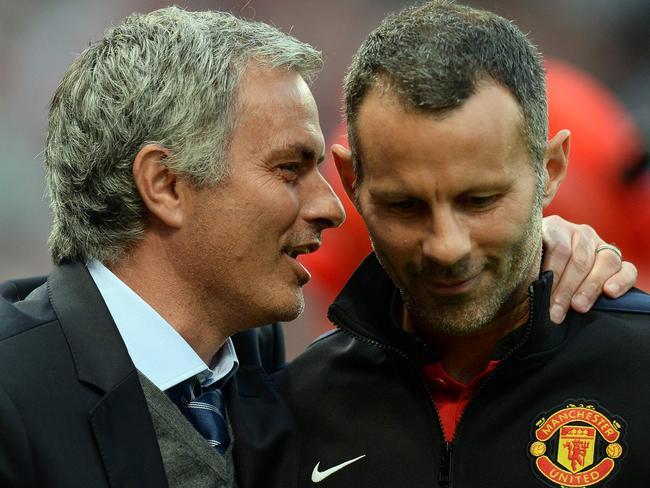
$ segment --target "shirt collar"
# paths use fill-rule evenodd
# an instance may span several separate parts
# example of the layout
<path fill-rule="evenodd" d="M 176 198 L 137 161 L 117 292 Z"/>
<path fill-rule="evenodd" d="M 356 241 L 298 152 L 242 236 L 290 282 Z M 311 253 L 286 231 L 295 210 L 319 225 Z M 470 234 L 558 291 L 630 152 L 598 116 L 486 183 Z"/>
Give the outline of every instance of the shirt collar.
<path fill-rule="evenodd" d="M 232 340 L 228 338 L 212 360 L 212 368 L 209 368 L 177 331 L 148 304 L 100 262 L 92 259 L 86 266 L 105 302 L 136 368 L 161 390 L 165 390 L 197 374 L 202 386 L 208 386 L 218 381 L 226 382 L 238 369 L 238 361 Z"/>

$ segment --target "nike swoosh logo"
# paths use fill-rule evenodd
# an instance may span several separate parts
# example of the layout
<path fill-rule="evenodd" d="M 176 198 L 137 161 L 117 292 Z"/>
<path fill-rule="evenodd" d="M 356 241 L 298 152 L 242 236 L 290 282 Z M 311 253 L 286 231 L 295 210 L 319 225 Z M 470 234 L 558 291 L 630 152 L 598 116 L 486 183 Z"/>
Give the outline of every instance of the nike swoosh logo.
<path fill-rule="evenodd" d="M 342 463 L 323 471 L 319 471 L 320 462 L 317 463 L 312 472 L 311 477 L 311 481 L 315 483 L 319 483 L 334 473 L 359 460 L 365 457 L 365 454 L 360 456 Z"/>

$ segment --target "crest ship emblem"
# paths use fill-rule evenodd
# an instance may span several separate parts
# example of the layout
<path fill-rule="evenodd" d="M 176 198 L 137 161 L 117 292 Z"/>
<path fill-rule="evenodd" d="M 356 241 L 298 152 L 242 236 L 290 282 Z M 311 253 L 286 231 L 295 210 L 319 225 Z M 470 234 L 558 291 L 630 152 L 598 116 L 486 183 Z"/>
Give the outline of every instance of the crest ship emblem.
<path fill-rule="evenodd" d="M 593 401 L 570 401 L 565 404 L 541 415 L 534 424 L 529 449 L 533 471 L 546 484 L 554 487 L 579 488 L 602 486 L 613 476 L 625 451 L 622 440 L 623 434 L 623 421 L 613 416 Z"/>

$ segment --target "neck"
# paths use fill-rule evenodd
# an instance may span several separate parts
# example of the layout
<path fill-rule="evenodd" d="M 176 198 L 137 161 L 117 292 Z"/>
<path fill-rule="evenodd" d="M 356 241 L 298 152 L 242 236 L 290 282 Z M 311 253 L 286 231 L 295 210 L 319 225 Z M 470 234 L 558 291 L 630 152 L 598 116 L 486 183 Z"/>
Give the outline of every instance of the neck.
<path fill-rule="evenodd" d="M 193 289 L 191 281 L 181 275 L 173 265 L 173 261 L 165 252 L 151 252 L 151 244 L 143 242 L 126 257 L 111 263 L 104 263 L 115 275 L 137 294 L 175 329 L 208 366 L 218 350 L 232 333 L 223 324 L 227 323 L 226 318 L 219 315 L 221 309 L 226 311 L 227 307 L 207 306 L 200 293 Z M 213 299 L 210 304 L 216 304 L 217 300 Z M 162 251 L 160 245 L 157 250 Z"/>
<path fill-rule="evenodd" d="M 478 330 L 470 334 L 456 335 L 434 331 L 427 333 L 425 339 L 435 345 L 443 368 L 451 377 L 462 383 L 467 383 L 484 371 L 491 358 L 491 354 L 499 340 L 509 333 L 526 323 L 529 315 L 529 301 L 527 297 Z M 405 308 L 402 323 L 404 329 L 422 336 L 421 329 L 413 324 L 408 313 Z"/>

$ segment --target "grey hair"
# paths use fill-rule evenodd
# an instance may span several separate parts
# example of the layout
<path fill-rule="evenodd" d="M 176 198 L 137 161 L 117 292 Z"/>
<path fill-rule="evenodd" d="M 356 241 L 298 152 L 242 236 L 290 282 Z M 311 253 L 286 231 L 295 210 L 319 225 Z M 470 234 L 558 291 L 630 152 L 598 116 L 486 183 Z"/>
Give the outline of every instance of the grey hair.
<path fill-rule="evenodd" d="M 320 52 L 267 24 L 244 20 L 222 12 L 190 12 L 173 6 L 146 14 L 132 14 L 119 25 L 106 31 L 104 39 L 90 44 L 68 69 L 51 102 L 45 156 L 47 183 L 54 223 L 48 242 L 53 261 L 76 260 L 84 262 L 93 259 L 110 262 L 119 259 L 144 235 L 149 215 L 133 182 L 132 163 L 139 150 L 148 143 L 160 144 L 171 152 L 164 165 L 198 187 L 216 184 L 228 177 L 227 154 L 236 116 L 236 92 L 244 71 L 253 62 L 274 69 L 294 70 L 309 82 L 323 66 Z"/>
<path fill-rule="evenodd" d="M 490 79 L 509 89 L 519 104 L 523 117 L 522 132 L 538 182 L 538 198 L 545 181 L 545 172 L 542 164 L 548 136 L 548 125 L 545 74 L 540 54 L 521 31 L 509 21 L 491 12 L 458 5 L 446 0 L 435 0 L 425 4 L 409 8 L 389 16 L 368 36 L 355 55 L 345 80 L 345 111 L 348 124 L 348 132 L 357 182 L 361 182 L 362 172 L 360 161 L 363 157 L 355 126 L 364 97 L 377 85 L 396 95 L 400 103 L 406 107 L 442 116 L 459 107 L 475 92 L 480 83 Z"/>

